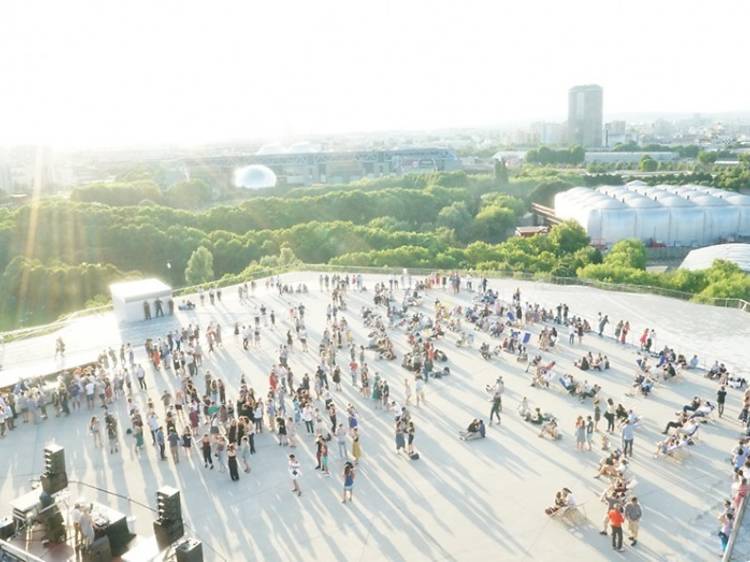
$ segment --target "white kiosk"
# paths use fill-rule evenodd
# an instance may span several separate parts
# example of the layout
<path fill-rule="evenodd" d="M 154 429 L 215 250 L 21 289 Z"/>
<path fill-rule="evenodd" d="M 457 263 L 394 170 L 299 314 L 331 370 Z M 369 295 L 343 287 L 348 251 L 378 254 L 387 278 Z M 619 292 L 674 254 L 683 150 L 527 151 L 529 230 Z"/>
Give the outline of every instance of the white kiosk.
<path fill-rule="evenodd" d="M 172 288 L 159 280 L 154 278 L 116 283 L 109 286 L 116 318 L 121 323 L 130 323 L 172 314 L 174 305 L 170 306 L 172 299 Z"/>

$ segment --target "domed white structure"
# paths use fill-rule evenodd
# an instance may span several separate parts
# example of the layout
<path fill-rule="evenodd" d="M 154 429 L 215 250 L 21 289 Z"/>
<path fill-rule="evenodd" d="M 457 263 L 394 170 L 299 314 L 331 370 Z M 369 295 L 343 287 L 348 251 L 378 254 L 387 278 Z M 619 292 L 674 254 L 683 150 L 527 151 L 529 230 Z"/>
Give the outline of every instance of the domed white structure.
<path fill-rule="evenodd" d="M 719 259 L 735 263 L 742 270 L 750 273 L 750 244 L 723 244 L 710 246 L 690 251 L 679 268 L 690 270 L 701 270 L 710 268 L 715 260 Z"/>
<path fill-rule="evenodd" d="M 267 166 L 255 164 L 236 169 L 234 173 L 234 185 L 237 187 L 251 189 L 259 189 L 275 187 L 277 182 L 277 175 Z"/>
<path fill-rule="evenodd" d="M 593 243 L 611 245 L 619 240 L 633 236 L 647 242 L 661 243 L 670 246 L 694 246 L 710 244 L 750 235 L 750 197 L 701 185 L 664 185 L 648 186 L 640 182 L 630 182 L 622 186 L 601 186 L 594 190 L 578 187 L 556 194 L 554 199 L 555 213 L 560 219 L 573 219 L 586 229 Z"/>

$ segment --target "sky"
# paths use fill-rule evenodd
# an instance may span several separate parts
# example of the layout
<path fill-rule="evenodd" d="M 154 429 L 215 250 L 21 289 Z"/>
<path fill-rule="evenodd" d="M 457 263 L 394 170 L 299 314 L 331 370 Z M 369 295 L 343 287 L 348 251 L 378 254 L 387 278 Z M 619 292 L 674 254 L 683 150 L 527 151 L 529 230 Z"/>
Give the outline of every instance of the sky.
<path fill-rule="evenodd" d="M 750 19 L 750 2 L 739 0 L 694 1 L 524 0 L 515 2 L 466 0 L 210 0 L 117 0 L 1 0 L 0 5 L 0 144 L 48 144 L 65 148 L 165 143 L 190 144 L 256 139 L 271 141 L 350 131 L 427 130 L 455 127 L 490 127 L 533 120 L 565 121 L 567 89 L 574 84 L 597 83 L 604 87 L 604 115 L 631 112 L 717 112 L 750 110 L 750 74 L 747 70 L 747 23 Z"/>

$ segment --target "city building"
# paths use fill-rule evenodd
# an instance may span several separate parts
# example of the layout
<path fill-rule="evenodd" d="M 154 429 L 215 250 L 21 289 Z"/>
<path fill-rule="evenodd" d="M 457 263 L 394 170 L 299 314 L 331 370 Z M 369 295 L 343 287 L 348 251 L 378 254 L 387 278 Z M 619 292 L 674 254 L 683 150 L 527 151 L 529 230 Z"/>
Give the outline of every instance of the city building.
<path fill-rule="evenodd" d="M 680 159 L 678 152 L 664 151 L 630 151 L 626 152 L 610 151 L 586 151 L 584 160 L 586 164 L 594 163 L 611 164 L 620 163 L 629 164 L 638 163 L 645 155 L 658 162 L 674 162 Z"/>
<path fill-rule="evenodd" d="M 613 147 L 619 144 L 626 144 L 630 140 L 627 135 L 626 122 L 621 120 L 613 121 L 607 123 L 604 128 L 604 147 Z"/>
<path fill-rule="evenodd" d="M 559 145 L 564 143 L 565 137 L 565 125 L 560 123 L 550 122 L 536 122 L 531 124 L 532 144 L 548 145 Z"/>
<path fill-rule="evenodd" d="M 269 167 L 283 185 L 310 185 L 316 183 L 345 183 L 363 178 L 416 172 L 448 171 L 461 169 L 461 161 L 453 150 L 445 148 L 406 148 L 387 150 L 323 151 L 315 150 L 287 151 L 277 145 L 271 148 L 263 147 L 254 155 L 225 156 L 183 159 L 183 163 L 188 170 L 211 168 L 215 174 L 225 175 L 228 182 L 232 181 L 237 168 L 254 164 Z"/>
<path fill-rule="evenodd" d="M 579 145 L 585 148 L 598 148 L 602 146 L 603 115 L 603 91 L 600 85 L 582 85 L 573 87 L 569 90 L 568 99 L 568 143 Z"/>

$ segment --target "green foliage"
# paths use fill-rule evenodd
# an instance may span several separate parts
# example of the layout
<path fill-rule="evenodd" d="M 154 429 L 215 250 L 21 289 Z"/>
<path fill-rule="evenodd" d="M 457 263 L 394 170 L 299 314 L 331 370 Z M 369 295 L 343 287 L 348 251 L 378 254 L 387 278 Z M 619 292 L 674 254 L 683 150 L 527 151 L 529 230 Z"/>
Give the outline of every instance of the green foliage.
<path fill-rule="evenodd" d="M 213 256 L 209 250 L 202 245 L 193 252 L 188 261 L 185 271 L 185 279 L 188 285 L 198 285 L 214 280 Z"/>
<path fill-rule="evenodd" d="M 645 269 L 647 261 L 647 256 L 645 246 L 640 240 L 632 239 L 627 239 L 616 242 L 604 258 L 604 263 L 609 266 L 623 267 L 641 269 Z"/>
<path fill-rule="evenodd" d="M 529 150 L 526 155 L 526 161 L 530 163 L 545 165 L 552 164 L 575 165 L 579 165 L 583 163 L 585 156 L 585 150 L 579 146 L 572 146 L 566 149 L 560 149 L 556 150 L 545 146 L 542 146 L 537 149 Z"/>
<path fill-rule="evenodd" d="M 165 200 L 169 205 L 177 208 L 196 209 L 203 207 L 210 203 L 212 199 L 212 191 L 208 184 L 201 180 L 191 180 L 177 183 L 171 186 L 165 194 Z"/>
<path fill-rule="evenodd" d="M 146 199 L 159 202 L 162 197 L 159 187 L 152 181 L 148 179 L 127 182 L 105 183 L 100 183 L 74 188 L 71 193 L 70 200 L 80 202 L 94 202 L 114 206 L 121 206 L 136 205 Z"/>
<path fill-rule="evenodd" d="M 556 180 L 540 182 L 530 193 L 529 198 L 531 202 L 550 207 L 554 207 L 554 196 L 558 193 L 565 191 L 573 187 L 572 183 Z"/>
<path fill-rule="evenodd" d="M 646 172 L 652 172 L 657 170 L 659 166 L 657 161 L 650 156 L 644 154 L 641 158 L 639 164 L 639 170 Z"/>
<path fill-rule="evenodd" d="M 549 238 L 552 245 L 556 250 L 557 255 L 572 254 L 588 246 L 589 240 L 587 233 L 579 224 L 573 221 L 567 221 L 562 224 L 556 226 L 549 232 Z"/>

